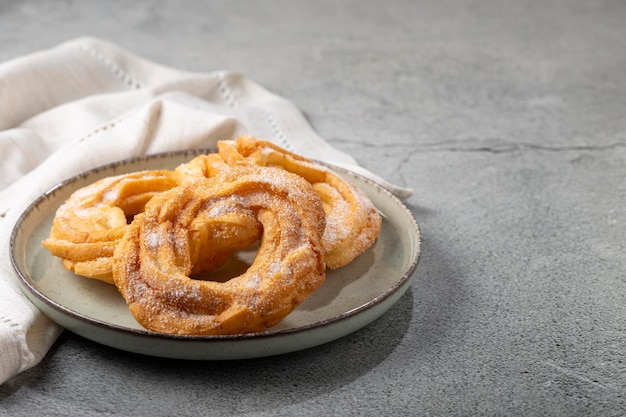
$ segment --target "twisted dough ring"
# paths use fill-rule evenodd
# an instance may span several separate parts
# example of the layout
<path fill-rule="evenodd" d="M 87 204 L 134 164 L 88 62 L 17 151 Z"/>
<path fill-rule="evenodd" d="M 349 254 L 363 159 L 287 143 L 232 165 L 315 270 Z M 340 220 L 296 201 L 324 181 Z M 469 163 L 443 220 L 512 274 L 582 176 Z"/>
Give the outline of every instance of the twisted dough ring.
<path fill-rule="evenodd" d="M 140 324 L 153 331 L 179 334 L 230 334 L 262 331 L 280 321 L 320 285 L 325 279 L 324 255 L 321 240 L 325 224 L 325 214 L 318 195 L 303 178 L 280 169 L 253 166 L 232 168 L 207 180 L 192 181 L 155 196 L 145 207 L 145 212 L 136 217 L 115 250 L 113 269 L 116 285 L 127 302 L 132 313 Z M 254 262 L 244 274 L 224 282 L 205 281 L 188 278 L 193 266 L 193 231 L 202 230 L 212 217 L 224 211 L 224 207 L 250 214 L 262 228 L 261 242 Z"/>
<path fill-rule="evenodd" d="M 144 206 L 155 194 L 172 188 L 177 185 L 177 179 L 173 172 L 166 170 L 151 170 L 104 178 L 74 192 L 56 212 L 49 238 L 41 242 L 53 255 L 61 258 L 64 266 L 80 275 L 101 280 L 113 284 L 111 269 L 113 252 L 117 242 L 121 239 L 127 228 L 127 219 L 143 211 Z"/>
<path fill-rule="evenodd" d="M 245 134 L 233 141 L 218 141 L 219 155 L 229 165 L 246 165 L 275 166 L 300 175 L 312 184 L 322 201 L 326 215 L 326 227 L 322 240 L 325 251 L 326 264 L 331 270 L 347 265 L 375 242 L 381 229 L 382 219 L 369 199 L 362 190 L 320 165 L 304 157 L 289 152 L 269 142 L 260 140 Z M 209 174 L 220 166 L 213 156 L 207 158 L 204 165 L 205 173 Z"/>

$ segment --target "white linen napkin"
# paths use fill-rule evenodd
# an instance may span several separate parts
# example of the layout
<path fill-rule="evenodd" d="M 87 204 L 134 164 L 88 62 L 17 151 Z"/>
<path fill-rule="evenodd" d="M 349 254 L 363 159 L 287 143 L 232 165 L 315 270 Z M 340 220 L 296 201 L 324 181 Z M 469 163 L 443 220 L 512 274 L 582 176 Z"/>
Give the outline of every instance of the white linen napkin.
<path fill-rule="evenodd" d="M 223 71 L 193 73 L 161 66 L 130 53 L 113 44 L 95 38 L 79 38 L 47 50 L 34 53 L 0 65 L 0 383 L 38 363 L 62 330 L 40 313 L 22 294 L 9 256 L 9 240 L 12 229 L 19 216 L 34 199 L 59 182 L 91 168 L 130 157 L 173 150 L 213 147 L 219 139 L 232 139 L 247 132 L 308 157 L 344 166 L 374 179 L 402 198 L 410 195 L 410 190 L 393 186 L 358 166 L 353 158 L 332 147 L 312 130 L 298 109 L 290 102 L 271 93 L 238 73 Z"/>

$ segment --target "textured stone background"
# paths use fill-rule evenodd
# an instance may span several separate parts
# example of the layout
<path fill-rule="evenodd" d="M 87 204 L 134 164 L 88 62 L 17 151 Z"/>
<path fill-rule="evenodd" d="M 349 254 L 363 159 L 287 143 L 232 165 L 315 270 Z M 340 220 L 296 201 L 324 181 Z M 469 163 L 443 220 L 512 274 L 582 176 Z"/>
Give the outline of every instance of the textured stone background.
<path fill-rule="evenodd" d="M 415 189 L 407 203 L 423 229 L 423 254 L 411 289 L 385 316 L 357 333 L 318 348 L 274 358 L 221 363 L 191 363 L 138 356 L 99 345 L 66 332 L 41 364 L 0 386 L 0 415 L 25 416 L 56 415 L 370 415 L 623 415 L 626 409 L 626 232 L 626 3 L 618 0 L 478 1 L 321 1 L 209 2 L 122 1 L 0 2 L 0 62 L 84 35 L 102 37 L 162 64 L 197 71 L 234 69 L 296 103 L 321 135 L 387 180 Z"/>

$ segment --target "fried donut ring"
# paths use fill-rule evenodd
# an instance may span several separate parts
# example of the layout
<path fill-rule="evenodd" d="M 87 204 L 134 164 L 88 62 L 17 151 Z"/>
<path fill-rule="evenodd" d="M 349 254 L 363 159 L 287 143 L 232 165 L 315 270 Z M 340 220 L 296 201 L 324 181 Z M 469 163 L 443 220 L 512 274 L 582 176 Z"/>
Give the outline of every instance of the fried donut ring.
<path fill-rule="evenodd" d="M 320 241 L 325 225 L 325 214 L 319 197 L 304 179 L 281 169 L 250 166 L 232 168 L 209 179 L 190 182 L 157 195 L 146 205 L 144 213 L 135 217 L 126 234 L 115 250 L 113 269 L 115 284 L 129 305 L 130 311 L 141 325 L 150 330 L 174 334 L 214 335 L 259 332 L 278 323 L 319 286 L 325 279 L 324 251 Z M 220 207 L 228 207 L 252 214 L 262 228 L 262 236 L 255 260 L 246 272 L 225 282 L 193 279 L 189 277 L 193 267 L 190 231 L 209 227 L 213 214 L 223 211 Z"/>
<path fill-rule="evenodd" d="M 243 135 L 232 141 L 218 141 L 219 155 L 228 165 L 244 165 L 275 166 L 300 175 L 310 182 L 321 198 L 326 214 L 326 227 L 322 240 L 325 251 L 326 265 L 333 270 L 348 264 L 374 243 L 380 232 L 382 219 L 369 199 L 362 190 L 332 172 L 328 169 L 302 156 L 287 151 L 269 142 L 257 139 L 249 135 Z"/>
<path fill-rule="evenodd" d="M 112 257 L 116 243 L 122 238 L 127 227 L 128 219 L 143 211 L 144 206 L 155 194 L 170 189 L 178 184 L 173 172 L 166 170 L 150 170 L 103 178 L 74 192 L 56 212 L 49 238 L 41 242 L 53 255 L 62 258 L 63 264 L 67 269 L 86 277 L 98 279 L 113 284 L 111 271 Z"/>

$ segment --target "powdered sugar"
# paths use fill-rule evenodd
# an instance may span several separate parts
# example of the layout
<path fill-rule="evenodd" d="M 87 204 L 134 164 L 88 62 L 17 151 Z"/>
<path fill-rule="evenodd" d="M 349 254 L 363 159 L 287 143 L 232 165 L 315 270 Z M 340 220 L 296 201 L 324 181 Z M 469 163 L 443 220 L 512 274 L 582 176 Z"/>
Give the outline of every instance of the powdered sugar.
<path fill-rule="evenodd" d="M 262 282 L 262 279 L 259 273 L 254 273 L 249 275 L 245 281 L 244 287 L 249 289 L 258 290 L 259 290 Z"/>
<path fill-rule="evenodd" d="M 110 189 L 103 194 L 102 198 L 103 202 L 109 203 L 114 202 L 119 198 L 119 192 L 115 189 Z"/>
<path fill-rule="evenodd" d="M 147 247 L 153 250 L 155 250 L 160 244 L 161 243 L 161 239 L 157 233 L 153 231 L 149 231 L 151 232 L 146 233 L 144 240 Z"/>

